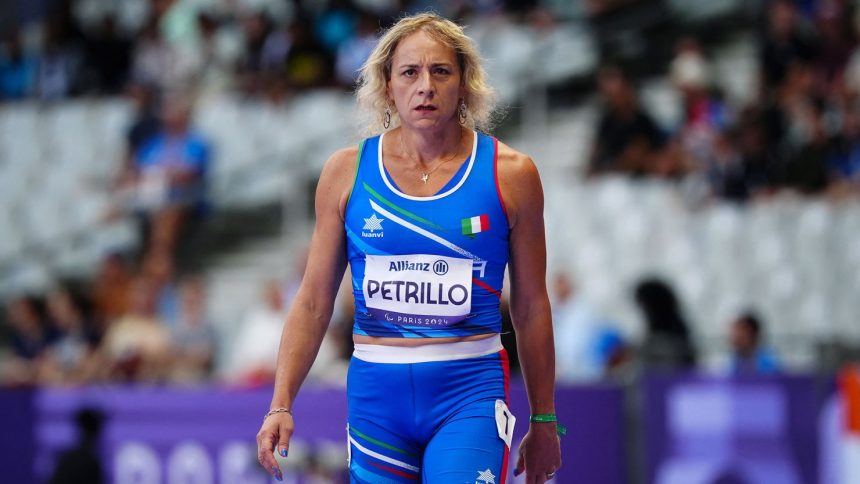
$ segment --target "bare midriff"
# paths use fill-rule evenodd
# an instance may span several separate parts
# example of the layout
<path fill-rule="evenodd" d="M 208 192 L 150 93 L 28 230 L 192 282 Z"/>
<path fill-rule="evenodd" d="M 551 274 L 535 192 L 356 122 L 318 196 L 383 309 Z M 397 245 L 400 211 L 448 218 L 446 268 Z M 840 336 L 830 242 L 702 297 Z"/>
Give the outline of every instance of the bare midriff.
<path fill-rule="evenodd" d="M 370 344 L 390 346 L 412 347 L 433 344 L 439 344 L 481 340 L 495 336 L 498 333 L 489 333 L 485 334 L 432 338 L 406 338 L 384 337 L 377 337 L 353 334 L 353 341 L 357 344 Z"/>

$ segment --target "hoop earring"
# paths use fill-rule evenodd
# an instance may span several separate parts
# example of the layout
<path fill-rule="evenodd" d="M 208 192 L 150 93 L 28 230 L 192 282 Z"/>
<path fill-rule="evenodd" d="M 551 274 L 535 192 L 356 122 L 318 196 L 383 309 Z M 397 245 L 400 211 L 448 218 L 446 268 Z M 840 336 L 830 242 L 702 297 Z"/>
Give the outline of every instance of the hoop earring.
<path fill-rule="evenodd" d="M 458 110 L 459 122 L 462 125 L 464 125 L 467 119 L 467 108 L 464 100 L 461 100 L 461 102 Z"/>
<path fill-rule="evenodd" d="M 391 110 L 387 106 L 383 114 L 383 125 L 384 129 L 388 129 L 390 127 L 391 121 Z"/>

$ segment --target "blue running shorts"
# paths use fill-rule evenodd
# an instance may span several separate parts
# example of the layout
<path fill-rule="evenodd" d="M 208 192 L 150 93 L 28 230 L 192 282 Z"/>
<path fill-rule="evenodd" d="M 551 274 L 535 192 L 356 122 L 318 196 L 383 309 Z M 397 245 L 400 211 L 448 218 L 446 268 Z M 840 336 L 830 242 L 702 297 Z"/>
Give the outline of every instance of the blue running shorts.
<path fill-rule="evenodd" d="M 349 367 L 347 388 L 348 404 L 349 469 L 351 482 L 362 484 L 407 483 L 458 483 L 497 484 L 505 482 L 514 420 L 507 407 L 509 369 L 507 353 L 503 350 L 488 355 L 460 359 L 414 363 L 379 363 L 365 361 L 353 356 Z"/>

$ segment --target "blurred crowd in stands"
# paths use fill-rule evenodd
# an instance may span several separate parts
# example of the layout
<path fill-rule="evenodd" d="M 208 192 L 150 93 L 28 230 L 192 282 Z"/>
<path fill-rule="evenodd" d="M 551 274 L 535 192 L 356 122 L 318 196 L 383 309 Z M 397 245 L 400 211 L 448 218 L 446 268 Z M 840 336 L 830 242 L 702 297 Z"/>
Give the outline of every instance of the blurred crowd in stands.
<path fill-rule="evenodd" d="M 351 0 L 284 0 L 280 8 L 259 8 L 266 3 L 226 2 L 200 8 L 201 3 L 176 0 L 149 0 L 146 15 L 133 25 L 120 22 L 115 10 L 109 10 L 94 22 L 82 23 L 76 13 L 77 0 L 52 1 L 46 17 L 32 36 L 20 28 L 8 32 L 0 45 L 0 100 L 36 98 L 48 101 L 83 95 L 117 95 L 131 83 L 166 90 L 193 86 L 200 96 L 234 89 L 251 96 L 264 96 L 276 101 L 303 89 L 325 87 L 352 87 L 357 71 L 375 44 L 377 32 L 404 14 L 432 8 L 451 18 L 463 18 L 475 13 L 515 13 L 525 11 L 539 2 L 533 1 L 492 0 L 475 2 L 406 0 L 359 2 Z"/>
<path fill-rule="evenodd" d="M 597 75 L 597 84 L 604 104 L 588 169 L 588 174 L 625 173 L 635 177 L 649 176 L 673 179 L 698 178 L 711 196 L 739 202 L 787 190 L 806 195 L 826 194 L 837 198 L 860 195 L 860 46 L 857 41 L 860 30 L 860 13 L 853 2 L 845 0 L 819 1 L 770 0 L 763 14 L 757 40 L 759 73 L 758 91 L 749 105 L 732 105 L 719 90 L 706 49 L 694 38 L 680 39 L 666 75 L 682 98 L 683 118 L 677 128 L 668 132 L 661 130 L 651 113 L 639 102 L 635 85 L 618 66 L 604 66 Z"/>
<path fill-rule="evenodd" d="M 302 0 L 292 0 L 289 21 L 258 11 L 197 10 L 178 0 L 150 0 L 148 14 L 135 32 L 120 28 L 116 18 L 105 14 L 97 24 L 81 25 L 74 14 L 74 0 L 55 1 L 41 27 L 41 42 L 28 42 L 22 30 L 11 31 L 0 44 L 0 101 L 34 98 L 49 102 L 85 95 L 129 95 L 138 110 L 127 134 L 127 153 L 114 185 L 125 210 L 134 212 L 141 222 L 143 246 L 139 254 L 115 254 L 105 258 L 95 278 L 82 284 L 60 285 L 43 297 L 21 296 L 5 304 L 7 348 L 0 348 L 0 385 L 65 384 L 112 381 L 193 382 L 219 380 L 244 386 L 272 382 L 283 318 L 301 273 L 286 281 L 271 280 L 261 287 L 260 304 L 235 323 L 236 333 L 220 339 L 207 311 L 205 283 L 197 273 L 177 269 L 183 244 L 194 244 L 194 224 L 207 214 L 206 176 L 212 159 L 210 142 L 189 127 L 194 101 L 225 90 L 278 104 L 310 87 L 352 88 L 357 70 L 373 47 L 378 31 L 402 13 L 426 8 L 425 1 L 379 1 L 380 10 L 366 10 L 347 0 L 332 0 L 324 10 L 307 9 Z M 683 121 L 676 129 L 662 128 L 639 100 L 635 81 L 608 59 L 595 75 L 595 86 L 604 102 L 586 174 L 697 180 L 710 196 L 740 202 L 787 190 L 840 198 L 860 195 L 860 14 L 849 0 L 813 1 L 770 0 L 763 14 L 759 37 L 760 86 L 752 104 L 732 105 L 714 82 L 707 49 L 693 38 L 681 39 L 666 73 L 683 100 Z M 692 369 L 699 363 L 695 343 L 672 287 L 660 280 L 643 280 L 631 293 L 647 325 L 643 342 L 632 343 L 583 301 L 570 278 L 562 273 L 553 282 L 559 380 L 565 381 L 626 380 L 643 369 Z M 763 344 L 764 324 L 753 312 L 738 315 L 729 332 L 732 359 L 725 371 L 736 374 L 776 372 L 781 366 Z M 336 314 L 313 376 L 340 379 L 351 350 L 349 300 Z M 538 2 L 490 1 L 441 2 L 443 14 L 460 19 L 479 9 L 525 19 Z"/>
<path fill-rule="evenodd" d="M 283 323 L 290 300 L 297 289 L 301 271 L 288 281 L 269 280 L 261 287 L 259 303 L 251 308 L 233 325 L 235 332 L 228 337 L 218 337 L 216 326 L 207 312 L 206 286 L 202 278 L 193 273 L 177 276 L 165 258 L 160 265 L 147 265 L 135 274 L 131 261 L 120 255 L 112 255 L 104 260 L 94 280 L 89 283 L 58 286 L 44 297 L 20 296 L 5 304 L 6 338 L 10 343 L 9 348 L 0 348 L 0 386 L 27 386 L 36 384 L 66 386 L 105 382 L 192 383 L 217 381 L 236 386 L 254 386 L 272 383 Z M 351 312 L 338 309 L 310 378 L 341 382 L 345 377 L 345 365 L 351 353 Z"/>
<path fill-rule="evenodd" d="M 839 197 L 860 193 L 860 49 L 857 42 L 860 16 L 852 0 L 768 0 L 754 31 L 758 38 L 758 90 L 748 105 L 736 105 L 723 95 L 710 63 L 708 48 L 693 38 L 680 39 L 666 73 L 683 101 L 683 118 L 678 126 L 661 126 L 639 101 L 635 81 L 607 57 L 594 77 L 604 104 L 587 170 L 588 174 L 617 173 L 675 179 L 695 178 L 715 197 L 738 201 L 786 190 Z M 149 0 L 147 15 L 134 26 L 120 23 L 111 11 L 85 24 L 75 14 L 75 0 L 53 1 L 36 34 L 13 28 L 0 42 L 0 101 L 33 98 L 51 101 L 82 95 L 113 95 L 146 91 L 159 94 L 181 92 L 186 102 L 229 91 L 280 103 L 309 88 L 352 88 L 357 71 L 372 48 L 379 30 L 404 13 L 432 7 L 455 19 L 468 19 L 477 14 L 506 15 L 514 21 L 553 24 L 552 14 L 537 1 L 521 2 L 497 0 L 436 2 L 397 0 L 374 2 L 285 0 L 290 15 L 238 7 L 201 9 L 180 0 Z M 594 19 L 633 2 L 590 0 L 582 4 Z"/>
<path fill-rule="evenodd" d="M 114 254 L 106 259 L 92 283 L 82 286 L 59 286 L 43 298 L 19 297 L 7 303 L 5 311 L 11 345 L 0 356 L 0 385 L 23 386 L 36 384 L 69 385 L 103 382 L 195 383 L 216 381 L 242 387 L 270 384 L 273 380 L 283 321 L 302 276 L 300 269 L 288 280 L 269 280 L 261 288 L 259 302 L 234 324 L 235 332 L 228 337 L 218 337 L 215 324 L 207 312 L 205 283 L 194 273 L 176 278 L 170 265 L 148 266 L 135 276 L 127 259 Z M 577 291 L 569 275 L 556 274 L 552 287 L 558 381 L 567 383 L 605 381 L 630 384 L 647 371 L 684 371 L 701 368 L 694 336 L 673 287 L 658 278 L 645 278 L 630 290 L 645 325 L 644 339 L 634 343 L 620 332 L 617 324 L 600 316 Z M 766 346 L 763 323 L 754 312 L 745 312 L 727 325 L 727 342 L 731 356 L 717 372 L 727 375 L 773 374 L 782 370 L 777 358 Z M 330 327 L 309 378 L 343 384 L 351 351 L 352 303 L 349 292 L 343 290 Z M 514 370 L 518 369 L 515 335 L 507 330 L 503 339 L 510 351 Z M 302 259 L 295 266 L 304 268 Z"/>
<path fill-rule="evenodd" d="M 556 347 L 557 379 L 565 383 L 604 381 L 630 383 L 646 372 L 688 371 L 703 368 L 703 363 L 691 326 L 673 287 L 664 280 L 654 277 L 643 278 L 631 290 L 631 297 L 637 306 L 644 328 L 642 341 L 632 342 L 619 331 L 616 323 L 600 315 L 576 289 L 574 282 L 566 273 L 555 274 L 553 282 L 553 321 Z M 726 376 L 770 375 L 783 371 L 780 361 L 767 344 L 764 323 L 753 310 L 745 310 L 727 325 L 726 341 L 720 344 L 728 347 L 728 358 L 711 370 Z"/>

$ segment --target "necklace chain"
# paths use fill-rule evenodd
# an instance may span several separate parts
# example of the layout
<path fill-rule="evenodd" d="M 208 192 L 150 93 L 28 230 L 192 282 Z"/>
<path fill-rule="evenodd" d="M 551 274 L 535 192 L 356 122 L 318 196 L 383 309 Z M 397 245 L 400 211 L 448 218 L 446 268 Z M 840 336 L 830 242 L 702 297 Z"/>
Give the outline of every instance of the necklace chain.
<path fill-rule="evenodd" d="M 458 141 L 457 151 L 447 159 L 443 161 L 438 163 L 435 167 L 428 171 L 421 170 L 421 181 L 426 184 L 429 179 L 429 176 L 438 169 L 438 168 L 454 159 L 459 152 L 460 142 Z M 400 142 L 402 151 L 407 155 L 407 157 L 417 165 L 420 165 L 420 162 L 411 156 L 411 154 L 406 150 L 405 145 L 403 141 L 402 132 L 400 138 Z"/>

